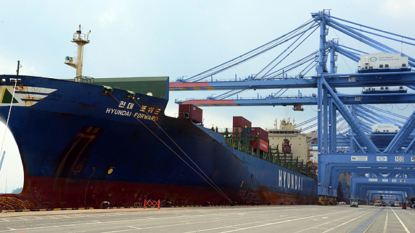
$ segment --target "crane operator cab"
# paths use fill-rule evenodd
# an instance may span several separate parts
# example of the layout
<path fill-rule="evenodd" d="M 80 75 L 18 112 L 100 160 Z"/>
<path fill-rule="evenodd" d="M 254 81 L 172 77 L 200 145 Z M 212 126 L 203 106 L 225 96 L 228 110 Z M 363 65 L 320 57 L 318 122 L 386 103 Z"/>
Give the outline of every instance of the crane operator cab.
<path fill-rule="evenodd" d="M 401 56 L 401 54 L 397 53 L 375 53 L 373 54 L 365 54 L 361 55 L 360 60 L 358 64 L 358 73 L 363 73 L 384 72 L 393 72 L 412 71 L 408 64 L 408 57 Z"/>

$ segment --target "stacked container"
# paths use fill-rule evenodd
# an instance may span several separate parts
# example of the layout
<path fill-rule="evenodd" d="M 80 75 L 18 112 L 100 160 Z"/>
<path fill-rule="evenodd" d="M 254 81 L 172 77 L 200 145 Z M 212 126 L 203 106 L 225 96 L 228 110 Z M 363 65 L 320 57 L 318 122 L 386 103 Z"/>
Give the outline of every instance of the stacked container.
<path fill-rule="evenodd" d="M 202 109 L 194 105 L 190 104 L 183 104 L 179 105 L 179 114 L 178 118 L 183 119 L 189 119 L 197 123 L 202 123 L 203 111 Z"/>
<path fill-rule="evenodd" d="M 259 149 L 265 152 L 268 152 L 268 140 L 266 141 L 261 139 L 260 138 L 258 143 L 257 142 L 256 144 L 257 140 L 254 140 L 250 142 L 250 144 L 254 149 L 258 149 L 258 145 L 259 143 Z"/>
<path fill-rule="evenodd" d="M 257 140 L 251 140 L 251 146 L 253 146 L 255 150 L 256 149 L 259 147 L 259 149 L 265 152 L 268 152 L 268 132 L 263 129 L 259 127 L 252 127 L 251 130 L 251 136 Z M 257 138 L 259 135 L 259 141 L 260 142 L 256 143 L 258 141 Z M 257 145 L 258 143 L 259 145 Z"/>
<path fill-rule="evenodd" d="M 252 125 L 250 121 L 241 116 L 234 116 L 233 119 L 233 127 L 238 127 L 245 128 L 245 125 L 247 128 L 251 128 L 251 124 Z"/>
<path fill-rule="evenodd" d="M 260 136 L 258 137 L 263 140 L 268 141 L 268 132 L 263 129 L 259 127 L 252 127 L 251 130 L 251 135 L 254 137 Z"/>
<path fill-rule="evenodd" d="M 248 120 L 244 118 L 241 116 L 234 116 L 233 119 L 233 130 L 234 134 L 236 132 L 240 134 L 241 132 L 245 132 L 248 134 L 246 135 L 251 135 L 251 127 L 252 123 Z"/>

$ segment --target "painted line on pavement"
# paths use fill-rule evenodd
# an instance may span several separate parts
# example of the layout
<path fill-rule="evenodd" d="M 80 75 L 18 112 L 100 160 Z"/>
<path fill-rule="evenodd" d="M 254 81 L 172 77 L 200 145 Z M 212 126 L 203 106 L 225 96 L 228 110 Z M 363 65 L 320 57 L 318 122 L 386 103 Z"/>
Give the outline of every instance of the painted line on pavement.
<path fill-rule="evenodd" d="M 398 216 L 393 209 L 392 210 L 400 222 L 407 233 L 411 233 L 410 232 L 401 220 Z"/>
<path fill-rule="evenodd" d="M 27 230 L 46 229 L 50 228 L 69 227 L 85 225 L 98 224 L 93 222 L 91 223 L 76 223 L 72 224 L 60 225 L 45 226 L 37 227 L 27 228 L 17 229 L 21 231 Z M 148 219 L 130 219 L 126 220 L 119 220 L 103 222 L 106 224 L 117 223 L 122 223 L 142 221 L 148 221 Z M 191 216 L 195 216 L 193 215 L 181 215 L 177 216 L 171 216 L 154 219 L 159 221 L 162 219 L 170 219 L 186 217 Z M 226 214 L 228 213 L 218 214 L 209 214 L 211 213 L 204 215 L 199 215 L 202 216 L 211 216 L 218 215 L 220 216 Z M 251 211 L 251 213 L 255 214 L 255 212 L 267 212 L 265 211 Z M 8 232 L 11 230 L 0 230 L 0 232 Z M 80 216 L 84 216 L 86 215 L 77 214 L 78 218 Z M 117 231 L 120 232 L 126 231 L 128 230 L 123 230 L 121 231 Z M 340 211 L 336 213 L 342 212 L 346 212 L 344 211 Z M 221 220 L 227 220 L 222 218 L 221 218 Z M 260 221 L 263 222 L 263 221 L 264 220 Z"/>
<path fill-rule="evenodd" d="M 381 210 L 380 210 L 376 213 L 370 217 L 365 221 L 348 233 L 357 233 L 366 232 L 367 229 L 373 224 L 375 220 L 378 216 L 384 209 L 383 207 Z"/>
<path fill-rule="evenodd" d="M 352 216 L 346 215 L 345 217 L 334 219 L 336 220 L 331 221 L 321 224 L 313 226 L 314 227 L 307 228 L 303 230 L 295 232 L 296 233 L 304 232 L 305 231 L 309 231 L 310 229 L 314 229 L 324 225 L 330 224 L 337 221 L 341 220 L 345 218 L 349 218 Z M 366 212 L 371 212 L 371 210 L 367 210 Z M 360 214 L 362 213 L 358 213 L 356 214 Z"/>
<path fill-rule="evenodd" d="M 175 226 L 180 226 L 194 224 L 204 223 L 211 222 L 216 222 L 214 221 L 210 220 L 208 221 L 192 222 L 190 223 L 187 221 L 177 224 L 173 224 L 157 226 L 149 227 L 141 227 L 142 231 L 144 229 L 148 229 L 161 228 Z M 207 229 L 200 230 L 200 229 L 196 231 L 189 231 L 192 232 L 198 232 L 214 230 L 226 228 L 235 228 L 235 226 L 247 225 L 250 224 L 262 223 L 265 221 L 263 220 L 259 221 L 253 222 L 239 224 L 233 225 L 229 225 L 222 227 Z M 122 230 L 116 230 L 103 232 L 106 233 L 117 233 L 122 232 L 133 231 L 130 229 L 126 229 Z M 297 220 L 299 219 L 289 219 L 291 217 L 288 217 L 288 219 L 282 222 L 288 222 Z M 273 219 L 269 219 L 271 220 L 264 220 L 267 221 L 276 221 Z M 340 211 L 338 212 L 334 212 L 337 213 L 346 212 L 344 211 Z M 308 218 L 316 217 L 317 216 L 312 216 L 310 217 L 305 217 Z M 317 215 L 320 216 L 328 215 L 328 214 L 324 214 L 322 215 Z M 220 221 L 225 221 L 225 219 L 221 219 Z M 270 223 L 273 224 L 279 224 L 277 223 Z M 333 214 L 334 213 L 329 213 L 329 214 Z M 250 228 L 254 228 L 252 227 L 247 227 Z M 230 231 L 225 231 L 228 232 L 232 232 Z M 237 230 L 241 229 L 239 228 L 240 229 L 235 229 Z M 302 219 L 304 218 L 299 218 Z"/>
<path fill-rule="evenodd" d="M 332 213 L 327 213 L 329 214 L 325 214 L 313 216 L 299 218 L 276 222 L 264 224 L 250 227 L 242 228 L 240 228 L 233 230 L 222 232 L 223 233 L 233 232 L 245 230 L 256 228 L 269 226 L 278 224 L 290 222 L 300 220 L 312 218 L 323 216 L 330 214 L 334 214 Z M 342 212 L 346 212 L 344 211 L 339 211 Z"/>

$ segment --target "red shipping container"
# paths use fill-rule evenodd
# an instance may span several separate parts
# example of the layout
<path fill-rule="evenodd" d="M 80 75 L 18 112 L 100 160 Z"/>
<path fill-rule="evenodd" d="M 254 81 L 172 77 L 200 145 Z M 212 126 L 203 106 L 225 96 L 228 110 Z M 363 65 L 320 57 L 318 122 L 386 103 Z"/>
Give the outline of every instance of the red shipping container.
<path fill-rule="evenodd" d="M 233 130 L 233 132 L 236 132 L 241 133 L 242 132 L 242 128 L 240 127 L 234 127 Z"/>
<path fill-rule="evenodd" d="M 238 133 L 238 135 L 233 134 L 234 139 L 236 137 L 240 137 L 242 130 L 242 128 L 240 127 L 233 127 L 233 133 Z"/>
<path fill-rule="evenodd" d="M 190 104 L 183 104 L 179 105 L 179 114 L 178 118 L 182 119 L 187 118 L 197 123 L 202 123 L 203 111 L 202 109 L 194 105 Z"/>
<path fill-rule="evenodd" d="M 234 116 L 233 119 L 233 127 L 240 127 L 245 128 L 245 125 L 247 128 L 251 128 L 251 123 L 250 121 L 246 119 L 241 116 Z"/>
<path fill-rule="evenodd" d="M 260 139 L 259 140 L 259 149 L 265 152 L 268 152 L 268 141 L 267 141 Z M 252 147 L 253 145 L 254 149 L 257 149 L 258 147 L 258 145 L 255 145 L 257 141 L 251 141 L 250 143 Z"/>
<path fill-rule="evenodd" d="M 252 127 L 251 130 L 251 134 L 253 137 L 257 137 L 259 133 L 259 138 L 263 140 L 268 141 L 268 132 L 263 129 L 259 127 Z"/>

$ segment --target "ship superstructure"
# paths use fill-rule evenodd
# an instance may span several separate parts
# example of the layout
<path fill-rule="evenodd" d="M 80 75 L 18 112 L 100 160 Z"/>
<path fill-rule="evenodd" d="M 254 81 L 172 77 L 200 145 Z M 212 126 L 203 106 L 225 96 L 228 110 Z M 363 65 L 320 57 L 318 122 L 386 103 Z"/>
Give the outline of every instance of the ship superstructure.
<path fill-rule="evenodd" d="M 296 129 L 295 121 L 291 122 L 289 118 L 287 119 L 282 119 L 279 123 L 279 129 L 278 126 L 278 122 L 279 121 L 275 120 L 275 129 L 268 129 L 269 135 L 270 147 L 275 148 L 280 145 L 283 145 L 284 140 L 289 140 L 289 144 L 292 152 L 291 152 L 294 156 L 298 156 L 300 160 L 309 161 L 312 156 L 311 151 L 311 142 L 316 139 L 317 136 L 316 133 L 309 133 L 311 134 L 302 133 L 301 129 Z"/>

